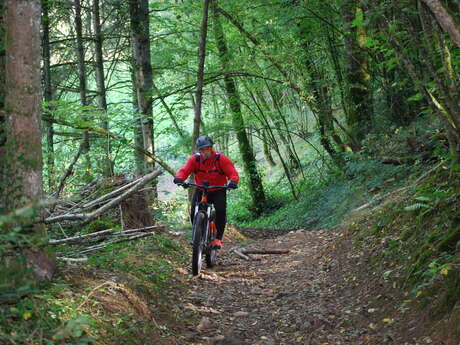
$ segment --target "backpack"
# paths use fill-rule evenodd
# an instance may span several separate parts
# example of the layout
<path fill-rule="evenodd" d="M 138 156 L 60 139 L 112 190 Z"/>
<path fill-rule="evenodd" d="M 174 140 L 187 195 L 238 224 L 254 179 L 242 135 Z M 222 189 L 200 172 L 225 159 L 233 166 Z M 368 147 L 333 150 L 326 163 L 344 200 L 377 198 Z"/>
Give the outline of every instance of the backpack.
<path fill-rule="evenodd" d="M 221 174 L 221 175 L 225 175 L 225 174 L 221 168 L 220 165 L 220 159 L 221 155 L 220 152 L 216 152 L 216 156 L 215 161 L 216 165 L 216 169 L 210 170 L 211 171 L 207 171 L 197 168 L 194 173 L 201 172 L 208 173 L 217 172 Z M 201 156 L 199 152 L 197 153 L 195 153 L 195 158 L 197 163 L 198 162 L 200 165 L 200 160 Z"/>

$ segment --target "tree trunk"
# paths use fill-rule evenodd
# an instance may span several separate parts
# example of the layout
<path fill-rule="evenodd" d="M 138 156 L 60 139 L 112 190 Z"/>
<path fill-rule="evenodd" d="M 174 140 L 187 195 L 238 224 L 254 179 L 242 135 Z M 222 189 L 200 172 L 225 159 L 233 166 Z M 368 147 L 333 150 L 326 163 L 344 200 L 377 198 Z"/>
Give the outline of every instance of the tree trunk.
<path fill-rule="evenodd" d="M 295 149 L 295 145 L 292 140 L 291 134 L 289 132 L 289 127 L 284 114 L 278 101 L 280 98 L 279 94 L 275 88 L 271 88 L 265 80 L 265 85 L 269 93 L 272 100 L 273 106 L 276 110 L 279 116 L 282 126 L 278 126 L 277 122 L 277 127 L 279 131 L 279 135 L 285 146 L 287 153 L 289 157 L 289 162 L 291 169 L 296 170 L 300 170 L 303 174 L 301 163 L 299 158 Z M 284 133 L 282 128 L 282 127 L 284 127 Z"/>
<path fill-rule="evenodd" d="M 136 79 L 134 71 L 134 63 L 132 63 L 131 73 L 132 87 L 133 116 L 133 133 L 135 145 L 138 147 L 144 147 L 142 132 L 142 127 L 138 104 L 137 94 Z M 138 150 L 134 150 L 134 159 L 136 167 L 136 175 L 138 176 L 142 175 L 145 171 L 145 165 L 144 154 Z"/>
<path fill-rule="evenodd" d="M 273 148 L 277 154 L 280 162 L 283 168 L 289 183 L 293 197 L 296 199 L 298 198 L 296 188 L 295 190 L 294 182 L 291 175 L 291 171 L 284 159 L 282 154 L 280 151 L 280 147 L 276 139 L 269 121 L 262 108 L 259 104 L 254 94 L 250 88 L 245 84 L 244 84 L 248 93 L 256 106 L 260 114 L 260 117 L 253 113 L 258 119 L 261 124 L 265 127 L 268 138 Z"/>
<path fill-rule="evenodd" d="M 6 155 L 1 158 L 6 160 L 6 167 L 8 167 L 8 184 L 9 192 L 7 196 L 6 208 L 11 211 L 29 204 L 37 204 L 43 199 L 42 170 L 42 160 L 40 118 L 40 58 L 41 54 L 40 39 L 40 25 L 41 11 L 40 0 L 6 0 L 5 23 L 6 42 L 5 51 L 5 88 L 6 92 L 4 109 L 6 117 Z M 45 251 L 30 247 L 41 243 L 44 235 L 43 226 L 21 226 L 21 235 L 28 235 L 27 244 L 20 240 L 16 231 L 11 232 L 10 245 L 18 245 L 14 254 L 6 253 L 0 257 L 0 263 L 2 267 L 1 290 L 9 289 L 16 292 L 20 296 L 20 288 L 28 285 L 33 287 L 38 279 L 51 278 L 55 267 L 55 261 L 50 258 Z M 35 278 L 31 275 L 28 267 L 32 268 L 35 274 Z M 8 232 L 8 226 L 1 230 Z"/>
<path fill-rule="evenodd" d="M 5 157 L 5 145 L 6 137 L 5 122 L 6 118 L 5 113 L 5 93 L 6 89 L 5 80 L 5 13 L 5 0 L 0 0 L 0 157 Z M 0 215 L 6 212 L 6 194 L 7 196 L 6 188 L 8 180 L 6 176 L 6 162 L 5 158 L 0 158 Z"/>
<path fill-rule="evenodd" d="M 263 148 L 264 156 L 265 158 L 269 164 L 269 165 L 273 167 L 276 166 L 276 162 L 275 162 L 271 153 L 271 146 L 268 140 L 267 134 L 265 129 L 262 129 L 261 132 L 262 136 Z"/>
<path fill-rule="evenodd" d="M 152 101 L 152 91 L 153 79 L 151 61 L 149 29 L 149 7 L 148 0 L 129 0 L 130 10 L 130 17 L 134 65 L 134 69 L 136 80 L 136 89 L 139 111 L 142 117 L 141 121 L 144 145 L 144 149 L 154 155 L 153 126 Z M 152 171 L 154 167 L 154 160 L 147 156 L 145 158 L 147 171 Z M 157 194 L 156 183 L 155 181 L 152 197 L 156 200 Z"/>
<path fill-rule="evenodd" d="M 43 195 L 42 180 L 42 162 L 40 116 L 40 26 L 41 8 L 39 0 L 6 0 L 6 86 L 5 109 L 7 117 L 6 123 L 7 143 L 7 156 L 9 173 L 12 173 L 9 182 L 12 192 L 9 196 L 8 210 L 12 210 L 28 203 L 41 201 Z"/>
<path fill-rule="evenodd" d="M 349 129 L 354 135 L 356 139 L 350 144 L 354 150 L 360 150 L 360 143 L 368 133 L 371 127 L 372 113 L 372 95 L 370 89 L 370 76 L 368 72 L 368 61 L 364 46 L 366 39 L 366 32 L 363 22 L 352 28 L 352 23 L 359 17 L 363 17 L 364 13 L 357 0 L 345 0 L 343 5 L 342 12 L 345 31 L 345 52 L 344 56 L 345 62 L 346 97 L 347 101 L 347 122 Z"/>
<path fill-rule="evenodd" d="M 42 51 L 43 57 L 43 69 L 44 91 L 43 93 L 45 102 L 51 102 L 53 99 L 53 94 L 51 78 L 51 66 L 50 41 L 49 37 L 50 25 L 49 11 L 50 7 L 50 0 L 42 0 L 42 10 L 43 14 L 42 18 L 43 36 L 42 35 L 43 47 Z M 46 132 L 46 139 L 47 145 L 46 158 L 48 174 L 48 188 L 51 190 L 53 186 L 55 165 L 54 160 L 54 130 L 52 121 L 44 121 Z M 47 112 L 48 116 L 52 117 L 51 107 L 48 105 Z"/>
<path fill-rule="evenodd" d="M 452 17 L 439 0 L 422 0 L 431 10 L 435 16 L 440 26 L 448 33 L 454 44 L 460 47 L 460 29 Z"/>
<path fill-rule="evenodd" d="M 262 212 L 265 201 L 265 195 L 261 179 L 257 169 L 254 154 L 249 142 L 245 129 L 244 120 L 241 111 L 240 97 L 234 79 L 225 74 L 224 80 L 226 92 L 232 116 L 232 123 L 237 136 L 239 147 L 243 162 L 245 172 L 248 178 L 248 182 L 254 211 L 258 214 Z M 213 25 L 215 37 L 219 53 L 221 64 L 224 71 L 228 69 L 231 59 L 230 53 L 227 47 L 224 35 L 217 11 L 217 0 L 211 2 L 213 18 Z"/>
<path fill-rule="evenodd" d="M 211 0 L 204 0 L 202 17 L 200 33 L 200 38 L 198 52 L 198 59 L 197 80 L 196 91 L 195 95 L 194 116 L 194 122 L 192 138 L 192 152 L 196 152 L 196 141 L 199 136 L 200 132 L 201 117 L 202 99 L 203 89 L 204 69 L 206 53 L 206 43 L 208 24 L 208 14 L 209 4 Z"/>
<path fill-rule="evenodd" d="M 87 81 L 85 59 L 85 54 L 84 49 L 82 28 L 81 5 L 81 0 L 74 0 L 75 14 L 75 25 L 77 45 L 78 74 L 79 80 L 80 103 L 84 107 L 88 105 L 87 94 Z M 86 170 L 88 175 L 91 170 L 91 164 L 89 152 L 90 146 L 89 134 L 86 130 L 84 133 L 84 139 L 86 162 Z M 89 180 L 89 176 L 86 176 L 87 177 Z"/>
<path fill-rule="evenodd" d="M 101 30 L 100 15 L 99 0 L 93 0 L 93 22 L 94 38 L 96 79 L 98 94 L 98 105 L 102 113 L 103 119 L 100 126 L 105 130 L 109 131 L 109 122 L 107 116 L 107 106 L 104 67 L 103 54 L 102 46 L 103 48 L 103 38 Z M 110 138 L 107 136 L 104 151 L 105 149 L 105 156 L 102 163 L 102 169 L 103 175 L 107 177 L 113 175 L 113 163 L 111 159 L 111 145 Z"/>

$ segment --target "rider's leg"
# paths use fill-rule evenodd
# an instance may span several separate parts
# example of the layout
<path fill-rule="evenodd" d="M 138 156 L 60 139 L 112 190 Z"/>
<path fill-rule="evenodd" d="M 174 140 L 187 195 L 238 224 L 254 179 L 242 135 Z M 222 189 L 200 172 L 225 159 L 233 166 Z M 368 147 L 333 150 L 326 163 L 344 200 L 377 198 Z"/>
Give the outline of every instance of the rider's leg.
<path fill-rule="evenodd" d="M 220 190 L 218 191 L 209 193 L 208 195 L 209 201 L 213 203 L 216 211 L 216 220 L 215 220 L 217 232 L 217 239 L 222 240 L 225 228 L 226 222 L 226 190 Z"/>

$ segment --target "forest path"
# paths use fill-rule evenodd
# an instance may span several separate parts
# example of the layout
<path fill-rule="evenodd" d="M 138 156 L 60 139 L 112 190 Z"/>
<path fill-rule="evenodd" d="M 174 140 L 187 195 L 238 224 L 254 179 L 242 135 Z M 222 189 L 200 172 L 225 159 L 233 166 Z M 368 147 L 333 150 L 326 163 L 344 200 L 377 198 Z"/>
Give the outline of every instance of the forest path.
<path fill-rule="evenodd" d="M 302 230 L 293 232 L 274 238 L 257 239 L 246 247 L 257 249 L 290 249 L 289 254 L 279 255 L 250 255 L 257 260 L 245 261 L 236 256 L 231 250 L 242 246 L 245 242 L 238 241 L 224 242 L 225 246 L 218 258 L 218 265 L 212 269 L 205 269 L 199 278 L 189 279 L 189 291 L 183 297 L 183 308 L 199 312 L 200 323 L 185 333 L 188 342 L 195 344 L 273 345 L 290 344 L 322 345 L 357 344 L 385 344 L 384 335 L 378 335 L 378 341 L 373 342 L 368 332 L 379 332 L 368 328 L 369 322 L 366 317 L 359 293 L 354 292 L 355 284 L 345 283 L 352 280 L 353 274 L 342 266 L 344 258 L 333 257 L 337 240 L 343 236 L 338 229 L 313 232 Z"/>

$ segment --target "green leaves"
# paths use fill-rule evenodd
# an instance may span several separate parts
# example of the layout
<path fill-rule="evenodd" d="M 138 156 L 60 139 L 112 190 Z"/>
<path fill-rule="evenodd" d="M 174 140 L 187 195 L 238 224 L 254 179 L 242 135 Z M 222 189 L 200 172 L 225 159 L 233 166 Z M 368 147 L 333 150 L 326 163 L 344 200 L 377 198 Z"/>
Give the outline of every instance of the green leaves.
<path fill-rule="evenodd" d="M 364 14 L 363 11 L 357 11 L 355 18 L 352 22 L 351 25 L 353 27 L 361 27 L 365 26 Z"/>

